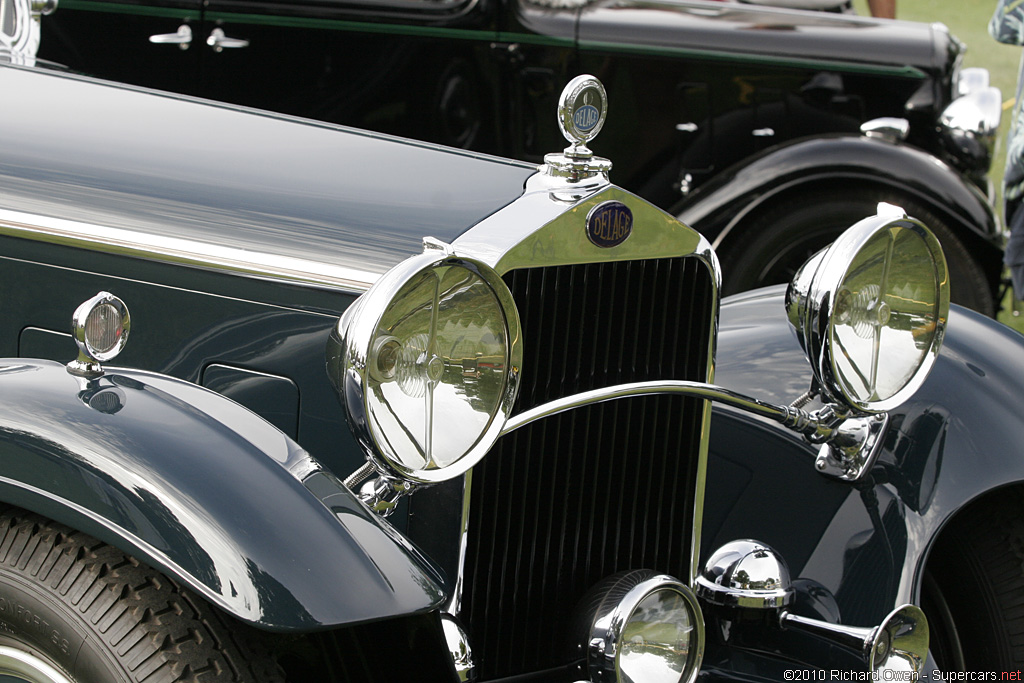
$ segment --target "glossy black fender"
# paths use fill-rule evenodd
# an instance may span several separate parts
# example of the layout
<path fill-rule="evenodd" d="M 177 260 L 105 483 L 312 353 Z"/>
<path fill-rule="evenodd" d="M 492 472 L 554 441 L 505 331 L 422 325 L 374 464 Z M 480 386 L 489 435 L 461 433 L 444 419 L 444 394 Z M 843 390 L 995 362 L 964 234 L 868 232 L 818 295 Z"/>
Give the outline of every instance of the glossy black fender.
<path fill-rule="evenodd" d="M 357 501 L 349 490 L 290 439 L 261 418 L 216 393 L 177 379 L 142 371 L 115 369 L 91 381 L 69 374 L 63 365 L 39 360 L 2 359 L 0 371 L 0 500 L 31 510 L 96 536 L 188 585 L 207 600 L 248 623 L 271 630 L 305 630 L 427 611 L 444 599 L 436 573 L 411 545 Z"/>
<path fill-rule="evenodd" d="M 723 172 L 697 190 L 673 211 L 681 220 L 712 240 L 720 255 L 733 248 L 741 248 L 744 240 L 744 222 L 773 204 L 816 188 L 840 192 L 856 187 L 883 187 L 892 192 L 915 199 L 948 224 L 995 281 L 1001 264 L 1001 232 L 990 203 L 980 190 L 949 166 L 934 156 L 911 146 L 891 143 L 880 139 L 848 135 L 835 135 L 817 138 L 807 138 L 772 148 Z"/>
<path fill-rule="evenodd" d="M 793 576 L 803 588 L 807 615 L 856 626 L 875 626 L 896 604 L 921 601 L 925 567 L 963 561 L 960 557 L 938 556 L 930 551 L 945 526 L 970 504 L 990 496 L 1019 495 L 1024 479 L 1024 432 L 1022 388 L 1024 382 L 1024 335 L 969 310 L 953 305 L 943 348 L 928 380 L 912 398 L 890 413 L 890 423 L 877 464 L 861 482 L 848 484 L 817 473 L 812 462 L 817 449 L 776 424 L 716 406 L 711 429 L 702 559 L 723 543 L 736 538 L 755 538 L 775 547 L 788 561 Z M 811 376 L 807 362 L 783 313 L 783 288 L 774 287 L 723 300 L 715 382 L 778 404 L 790 404 L 808 388 Z M 783 640 L 777 652 L 815 664 L 819 655 Z"/>

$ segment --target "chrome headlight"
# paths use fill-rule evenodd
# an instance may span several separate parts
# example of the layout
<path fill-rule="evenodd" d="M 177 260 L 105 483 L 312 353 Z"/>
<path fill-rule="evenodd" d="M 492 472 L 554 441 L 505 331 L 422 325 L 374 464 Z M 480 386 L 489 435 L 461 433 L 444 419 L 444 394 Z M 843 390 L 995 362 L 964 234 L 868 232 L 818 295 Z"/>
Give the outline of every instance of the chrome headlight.
<path fill-rule="evenodd" d="M 949 281 L 945 258 L 937 239 L 923 224 L 907 217 L 900 208 L 881 204 L 878 215 L 861 221 L 841 235 L 834 244 L 808 261 L 796 274 L 787 291 L 786 301 L 788 316 L 809 359 L 818 382 L 831 401 L 847 406 L 861 413 L 875 413 L 893 409 L 914 393 L 926 379 L 941 347 L 949 312 Z"/>
<path fill-rule="evenodd" d="M 977 68 L 965 69 L 958 74 L 954 88 L 957 97 L 949 104 L 940 117 L 940 135 L 945 147 L 965 170 L 986 172 L 990 167 L 1002 112 L 1002 99 L 1000 89 L 989 86 L 987 70 Z"/>
<path fill-rule="evenodd" d="M 629 683 L 642 681 L 656 683 L 688 683 L 695 679 L 703 657 L 704 643 L 704 620 L 699 606 L 691 590 L 674 578 L 648 570 L 636 570 L 610 578 L 600 584 L 584 601 L 579 617 L 583 627 L 581 647 L 585 648 L 587 672 L 594 683 Z"/>
<path fill-rule="evenodd" d="M 442 481 L 467 471 L 490 449 L 506 422 L 516 395 L 522 356 L 520 322 L 511 294 L 499 276 L 485 264 L 432 250 L 404 262 L 387 273 L 346 312 L 333 332 L 328 348 L 328 371 L 344 402 L 351 426 L 373 462 L 382 470 L 414 482 L 427 483 Z"/>

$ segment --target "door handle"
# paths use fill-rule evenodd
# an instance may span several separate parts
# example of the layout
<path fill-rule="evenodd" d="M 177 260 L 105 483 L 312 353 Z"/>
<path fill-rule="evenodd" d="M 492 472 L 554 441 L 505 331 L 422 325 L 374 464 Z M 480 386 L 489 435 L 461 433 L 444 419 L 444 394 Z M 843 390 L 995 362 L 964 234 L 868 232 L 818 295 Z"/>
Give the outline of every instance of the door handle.
<path fill-rule="evenodd" d="M 208 38 L 206 43 L 216 52 L 220 52 L 226 48 L 231 49 L 248 47 L 249 40 L 227 37 L 221 28 L 214 28 Z"/>
<path fill-rule="evenodd" d="M 187 25 L 183 24 L 178 29 L 176 33 L 172 33 L 152 35 L 149 38 L 149 42 L 156 44 L 176 44 L 182 50 L 188 50 L 193 37 L 191 28 Z"/>

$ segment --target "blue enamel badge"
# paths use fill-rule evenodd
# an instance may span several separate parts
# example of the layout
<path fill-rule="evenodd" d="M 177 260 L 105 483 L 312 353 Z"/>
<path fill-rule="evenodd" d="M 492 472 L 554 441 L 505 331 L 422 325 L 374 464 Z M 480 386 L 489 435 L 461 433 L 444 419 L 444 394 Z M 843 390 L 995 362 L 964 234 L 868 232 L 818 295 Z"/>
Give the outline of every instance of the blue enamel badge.
<path fill-rule="evenodd" d="M 577 129 L 584 133 L 589 133 L 597 125 L 600 120 L 600 112 L 597 107 L 591 104 L 585 104 L 573 112 L 573 122 Z"/>
<path fill-rule="evenodd" d="M 623 203 L 616 201 L 606 201 L 593 208 L 588 215 L 586 225 L 587 235 L 591 242 L 600 247 L 607 248 L 616 246 L 624 242 L 631 235 L 633 224 L 633 215 L 630 209 Z"/>

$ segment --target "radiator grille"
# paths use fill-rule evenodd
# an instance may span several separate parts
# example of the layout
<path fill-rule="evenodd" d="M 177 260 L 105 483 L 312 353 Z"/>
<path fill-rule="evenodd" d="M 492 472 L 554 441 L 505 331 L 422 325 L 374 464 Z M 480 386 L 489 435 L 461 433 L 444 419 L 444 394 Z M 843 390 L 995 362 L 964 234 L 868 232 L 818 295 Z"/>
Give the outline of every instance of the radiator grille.
<path fill-rule="evenodd" d="M 702 420 L 702 402 L 678 397 L 643 397 L 603 403 L 545 419 L 505 437 L 474 470 L 463 614 L 481 676 L 486 679 L 563 666 L 569 661 L 567 634 L 572 610 L 588 588 L 610 574 L 631 568 L 650 568 L 685 578 L 689 567 L 696 468 Z M 524 337 L 523 383 L 515 412 L 592 388 L 650 379 L 706 380 L 714 297 L 709 271 L 697 258 L 691 257 L 517 270 L 505 275 L 522 318 Z"/>

